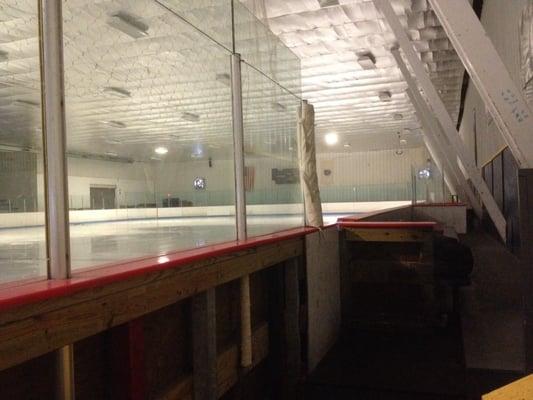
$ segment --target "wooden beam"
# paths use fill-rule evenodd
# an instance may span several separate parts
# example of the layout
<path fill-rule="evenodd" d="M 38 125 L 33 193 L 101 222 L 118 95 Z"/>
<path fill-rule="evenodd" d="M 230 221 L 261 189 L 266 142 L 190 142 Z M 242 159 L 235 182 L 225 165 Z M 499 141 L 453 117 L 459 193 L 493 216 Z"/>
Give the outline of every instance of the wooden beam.
<path fill-rule="evenodd" d="M 192 323 L 193 357 L 193 374 L 194 400 L 213 400 L 217 398 L 217 367 L 216 312 L 216 303 L 215 288 L 211 288 L 203 292 L 192 297 Z"/>
<path fill-rule="evenodd" d="M 302 353 L 301 349 L 300 326 L 300 298 L 298 271 L 298 258 L 294 258 L 285 262 L 284 274 L 285 288 L 284 286 L 285 300 L 285 304 L 283 316 L 283 322 L 284 330 L 283 334 L 284 340 L 284 372 L 282 375 L 282 398 L 287 399 L 293 399 L 297 398 L 297 390 L 301 372 L 301 357 Z"/>
<path fill-rule="evenodd" d="M 144 331 L 142 319 L 139 318 L 113 328 L 109 332 L 110 373 L 111 378 L 110 387 L 112 398 L 118 400 L 144 400 L 146 394 L 145 385 L 146 381 L 145 372 L 144 343 Z"/>
<path fill-rule="evenodd" d="M 240 345 L 235 344 L 221 353 L 217 359 L 217 395 L 219 399 L 238 382 L 240 371 Z M 269 351 L 269 328 L 267 323 L 263 323 L 258 326 L 253 333 L 252 338 L 253 357 L 251 369 L 267 358 Z M 156 399 L 160 400 L 193 400 L 193 376 L 186 376 L 168 389 Z"/>
<path fill-rule="evenodd" d="M 529 399 L 533 398 L 533 375 L 529 375 L 496 390 L 482 396 L 482 400 L 522 400 Z"/>
<path fill-rule="evenodd" d="M 85 291 L 63 298 L 57 298 L 6 312 L 0 316 L 0 371 L 74 342 L 124 323 L 198 293 L 301 255 L 303 251 L 303 239 L 297 238 L 273 244 L 259 247 L 233 255 L 214 258 L 174 269 L 156 272 L 100 288 Z"/>
<path fill-rule="evenodd" d="M 431 231 L 425 231 L 413 229 L 389 229 L 391 230 L 383 229 L 361 228 L 343 228 L 346 232 L 345 237 L 347 241 L 360 241 L 383 242 L 426 242 L 432 236 L 433 232 Z"/>

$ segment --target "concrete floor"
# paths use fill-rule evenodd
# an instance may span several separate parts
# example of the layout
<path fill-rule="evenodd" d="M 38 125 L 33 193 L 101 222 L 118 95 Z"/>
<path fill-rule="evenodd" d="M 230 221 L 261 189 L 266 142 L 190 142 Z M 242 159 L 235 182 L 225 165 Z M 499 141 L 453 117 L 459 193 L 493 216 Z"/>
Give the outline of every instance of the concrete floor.
<path fill-rule="evenodd" d="M 523 371 L 525 366 L 524 353 L 523 320 L 521 297 L 522 292 L 520 271 L 518 259 L 499 242 L 486 233 L 476 231 L 461 237 L 461 241 L 470 247 L 473 253 L 474 261 L 474 268 L 472 276 L 472 284 L 468 287 L 462 288 L 460 292 L 461 314 L 466 364 L 467 368 L 478 369 L 515 371 Z"/>
<path fill-rule="evenodd" d="M 147 256 L 154 256 L 169 252 L 194 248 L 227 241 L 235 240 L 235 219 L 230 217 L 196 217 L 188 218 L 151 219 L 109 222 L 102 222 L 71 225 L 71 252 L 73 269 L 83 268 Z M 46 275 L 46 256 L 44 227 L 0 229 L 0 283 L 38 277 Z M 285 216 L 274 215 L 270 216 L 248 216 L 248 231 L 250 237 L 257 236 L 301 226 L 301 219 L 296 216 Z M 340 215 L 333 214 L 325 216 L 325 223 L 335 222 Z"/>

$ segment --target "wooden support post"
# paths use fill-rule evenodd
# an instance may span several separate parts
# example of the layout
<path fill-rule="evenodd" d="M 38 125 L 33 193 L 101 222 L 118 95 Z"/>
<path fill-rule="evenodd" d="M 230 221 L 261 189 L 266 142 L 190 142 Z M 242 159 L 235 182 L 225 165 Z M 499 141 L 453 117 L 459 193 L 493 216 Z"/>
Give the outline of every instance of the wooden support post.
<path fill-rule="evenodd" d="M 294 258 L 285 262 L 284 280 L 285 282 L 285 303 L 283 319 L 284 332 L 285 362 L 285 370 L 283 374 L 283 399 L 293 399 L 297 398 L 297 394 L 298 384 L 301 372 L 301 349 L 300 326 L 299 321 L 300 309 L 298 267 L 298 258 Z"/>
<path fill-rule="evenodd" d="M 346 325 L 346 319 L 352 307 L 352 292 L 351 294 L 352 283 L 350 269 L 351 271 L 351 258 L 345 231 L 346 230 L 342 229 L 339 232 L 339 255 L 340 259 L 339 264 L 340 277 L 341 317 L 341 326 Z"/>
<path fill-rule="evenodd" d="M 210 288 L 204 292 L 196 295 L 192 299 L 193 370 L 193 378 L 194 400 L 213 400 L 217 399 L 217 357 L 216 334 L 216 303 L 215 288 Z"/>
<path fill-rule="evenodd" d="M 240 279 L 240 302 L 241 320 L 240 318 L 241 326 L 241 367 L 248 368 L 252 365 L 252 335 L 251 312 L 250 276 L 249 274 Z"/>
<path fill-rule="evenodd" d="M 142 400 L 146 398 L 145 381 L 144 332 L 142 319 L 138 318 L 127 323 L 116 327 L 109 331 L 110 337 L 109 351 L 110 353 L 110 374 L 111 384 L 110 388 L 111 396 L 114 400 Z"/>
<path fill-rule="evenodd" d="M 526 372 L 533 372 L 533 245 L 533 169 L 519 169 L 518 174 L 519 208 L 520 238 L 520 260 L 523 277 L 524 319 L 525 356 Z"/>

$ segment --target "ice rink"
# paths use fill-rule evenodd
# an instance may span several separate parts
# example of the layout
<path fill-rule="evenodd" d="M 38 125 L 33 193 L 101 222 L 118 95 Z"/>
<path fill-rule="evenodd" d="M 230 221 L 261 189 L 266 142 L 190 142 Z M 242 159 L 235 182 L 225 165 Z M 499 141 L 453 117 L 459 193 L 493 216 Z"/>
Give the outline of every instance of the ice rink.
<path fill-rule="evenodd" d="M 182 217 L 180 218 L 167 218 L 71 224 L 71 252 L 73 269 L 92 267 L 118 262 L 123 262 L 140 257 L 153 256 L 235 240 L 235 221 L 233 217 Z M 46 275 L 46 253 L 44 228 L 40 227 L 0 228 L 0 282 L 8 282 Z M 248 216 L 248 235 L 252 237 L 301 226 L 301 217 L 288 215 Z M 327 214 L 324 223 L 334 223 L 339 216 L 347 214 Z"/>

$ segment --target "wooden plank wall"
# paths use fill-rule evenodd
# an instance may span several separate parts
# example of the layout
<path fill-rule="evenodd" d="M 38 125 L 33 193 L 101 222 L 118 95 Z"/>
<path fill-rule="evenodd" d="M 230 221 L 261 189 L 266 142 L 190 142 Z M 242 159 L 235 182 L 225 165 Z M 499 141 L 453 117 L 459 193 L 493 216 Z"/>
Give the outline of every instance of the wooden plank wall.
<path fill-rule="evenodd" d="M 287 261 L 303 256 L 303 238 L 297 238 L 170 270 L 151 274 L 87 292 L 81 292 L 63 299 L 57 299 L 3 313 L 0 318 L 0 398 L 22 399 L 53 399 L 54 372 L 52 350 L 67 343 L 74 343 L 77 399 L 117 399 L 122 398 L 171 399 L 192 398 L 193 389 L 192 318 L 191 295 L 216 286 L 217 393 L 219 397 L 230 399 L 254 399 L 260 391 L 272 391 L 284 378 L 282 365 L 287 362 L 287 349 L 280 345 L 281 337 L 287 333 L 287 321 L 299 321 L 301 315 L 284 316 L 287 297 L 284 293 L 285 281 L 284 273 Z M 242 372 L 239 361 L 239 287 L 237 278 L 246 274 L 251 274 L 253 348 L 254 352 L 253 369 Z M 121 348 L 131 337 L 136 337 L 135 358 L 131 353 L 132 347 Z M 124 363 L 122 371 L 116 361 L 121 359 Z M 305 293 L 297 301 L 305 300 Z"/>

